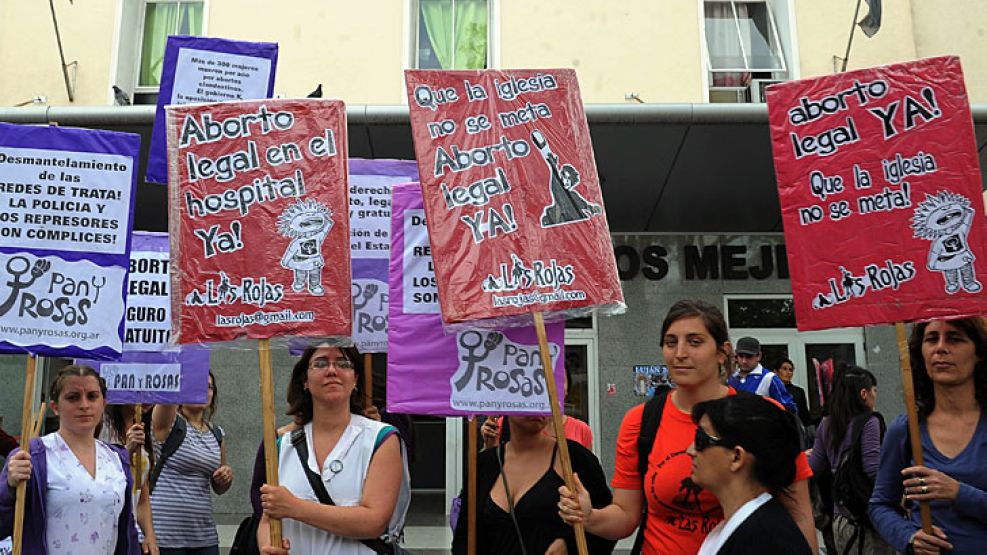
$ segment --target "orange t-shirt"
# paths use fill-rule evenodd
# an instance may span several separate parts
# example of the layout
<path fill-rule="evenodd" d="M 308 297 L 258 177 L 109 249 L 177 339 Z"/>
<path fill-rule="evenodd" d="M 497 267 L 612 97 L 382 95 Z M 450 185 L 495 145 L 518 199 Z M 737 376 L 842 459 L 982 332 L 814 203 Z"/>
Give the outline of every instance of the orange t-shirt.
<path fill-rule="evenodd" d="M 690 415 L 679 410 L 669 398 L 665 404 L 660 426 L 649 460 L 643 484 L 637 468 L 638 455 L 637 446 L 644 404 L 637 405 L 628 411 L 622 422 L 617 440 L 615 470 L 611 485 L 615 488 L 643 491 L 648 505 L 648 516 L 645 523 L 645 538 L 642 554 L 696 554 L 705 537 L 723 518 L 723 513 L 715 496 L 691 482 L 692 460 L 685 451 L 694 439 L 696 427 Z M 796 461 L 796 482 L 811 477 L 812 473 L 805 455 L 801 452 Z"/>

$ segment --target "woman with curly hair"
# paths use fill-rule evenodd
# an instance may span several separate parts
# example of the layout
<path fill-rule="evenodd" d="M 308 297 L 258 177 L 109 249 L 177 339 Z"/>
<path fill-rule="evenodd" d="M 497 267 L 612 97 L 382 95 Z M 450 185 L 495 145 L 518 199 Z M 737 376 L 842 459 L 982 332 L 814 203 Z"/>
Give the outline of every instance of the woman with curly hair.
<path fill-rule="evenodd" d="M 909 341 L 909 348 L 920 428 L 923 465 L 916 465 L 912 459 L 906 419 L 903 415 L 895 420 L 888 429 L 882 448 L 882 456 L 873 495 L 870 501 L 870 515 L 878 532 L 898 551 L 919 554 L 936 554 L 948 549 L 958 553 L 978 553 L 987 545 L 987 475 L 984 471 L 984 463 L 987 459 L 987 420 L 984 409 L 987 398 L 987 325 L 981 317 L 953 320 L 936 320 L 915 325 Z M 922 530 L 918 502 L 930 501 L 933 524 L 931 535 Z M 902 516 L 898 510 L 904 494 L 908 515 Z"/>

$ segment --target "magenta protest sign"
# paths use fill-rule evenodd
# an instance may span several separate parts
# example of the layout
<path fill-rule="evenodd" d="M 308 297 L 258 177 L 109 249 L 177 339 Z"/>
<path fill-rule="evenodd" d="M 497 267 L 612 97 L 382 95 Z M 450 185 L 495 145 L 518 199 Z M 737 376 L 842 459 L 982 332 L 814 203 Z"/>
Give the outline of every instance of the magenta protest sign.
<path fill-rule="evenodd" d="M 414 184 L 394 185 L 392 196 L 389 284 L 390 294 L 388 338 L 387 406 L 389 412 L 451 416 L 482 414 L 548 414 L 550 410 L 545 376 L 540 360 L 537 336 L 534 327 L 509 328 L 501 331 L 475 330 L 446 334 L 443 328 L 420 185 Z M 556 383 L 564 383 L 564 322 L 546 324 Z"/>

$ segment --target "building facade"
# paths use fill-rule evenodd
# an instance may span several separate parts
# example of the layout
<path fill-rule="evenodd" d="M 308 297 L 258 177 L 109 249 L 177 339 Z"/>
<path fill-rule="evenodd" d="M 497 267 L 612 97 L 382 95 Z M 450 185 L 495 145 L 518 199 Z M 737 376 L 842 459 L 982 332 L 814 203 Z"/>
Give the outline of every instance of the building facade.
<path fill-rule="evenodd" d="M 857 1 L 753 0 L 628 0 L 624 2 L 492 0 L 265 1 L 261 0 L 98 0 L 48 3 L 31 0 L 6 0 L 0 4 L 0 107 L 27 105 L 35 113 L 0 109 L 0 119 L 17 120 L 25 113 L 42 114 L 43 106 L 107 106 L 115 104 L 114 85 L 134 103 L 154 103 L 165 36 L 177 32 L 280 44 L 275 94 L 284 97 L 304 96 L 321 83 L 326 96 L 344 99 L 349 105 L 405 105 L 404 68 L 575 67 L 585 103 L 650 107 L 657 104 L 758 103 L 767 84 L 840 71 Z M 769 366 L 785 355 L 796 361 L 796 383 L 813 392 L 813 359 L 851 362 L 874 369 L 882 386 L 879 407 L 889 417 L 901 411 L 898 365 L 893 330 L 882 326 L 810 333 L 796 332 L 777 199 L 759 213 L 744 215 L 731 195 L 756 190 L 769 196 L 775 187 L 772 171 L 745 171 L 770 159 L 765 117 L 760 119 L 759 162 L 749 161 L 731 129 L 704 128 L 718 163 L 738 167 L 732 182 L 709 183 L 708 159 L 675 153 L 670 168 L 656 167 L 625 140 L 653 141 L 659 150 L 666 135 L 634 135 L 639 126 L 631 119 L 614 123 L 622 132 L 593 128 L 607 202 L 616 256 L 629 309 L 627 315 L 573 322 L 567 331 L 567 363 L 572 373 L 569 408 L 594 427 L 597 451 L 607 472 L 612 470 L 614 441 L 624 412 L 643 398 L 634 395 L 634 367 L 661 365 L 658 328 L 667 308 L 679 298 L 702 298 L 720 306 L 728 317 L 733 339 L 749 334 L 761 338 Z M 880 31 L 870 39 L 856 29 L 848 67 L 853 69 L 943 54 L 961 55 L 971 103 L 987 103 L 987 39 L 980 0 L 901 0 L 886 2 Z M 261 436 L 256 353 L 249 350 L 217 349 L 212 356 L 221 404 L 217 418 L 231 437 L 230 455 L 237 477 L 233 491 L 217 501 L 217 511 L 233 519 L 247 511 L 246 492 L 254 454 Z M 415 488 L 455 494 L 461 482 L 462 422 L 422 418 L 416 422 Z M 23 357 L 0 357 L 0 380 L 11 385 L 0 393 L 0 414 L 8 431 L 19 430 Z M 165 212 L 163 192 L 145 188 L 136 228 L 163 231 L 160 221 L 140 215 Z M 275 353 L 276 392 L 284 392 L 293 359 L 281 351 Z M 664 193 L 669 181 L 679 179 L 693 191 L 688 198 Z M 365 155 L 411 157 L 409 135 L 403 147 Z M 661 210 L 642 214 L 629 209 L 646 196 Z M 147 114 L 136 118 L 134 130 L 149 133 Z M 38 391 L 59 362 L 53 360 L 39 378 Z M 698 218 L 688 211 L 698 203 L 711 210 Z M 672 137 L 666 150 L 680 148 L 686 140 Z M 607 157 L 617 150 L 625 154 L 618 164 Z M 375 362 L 381 376 L 387 362 L 380 356 Z M 675 123 L 653 125 L 678 133 Z"/>

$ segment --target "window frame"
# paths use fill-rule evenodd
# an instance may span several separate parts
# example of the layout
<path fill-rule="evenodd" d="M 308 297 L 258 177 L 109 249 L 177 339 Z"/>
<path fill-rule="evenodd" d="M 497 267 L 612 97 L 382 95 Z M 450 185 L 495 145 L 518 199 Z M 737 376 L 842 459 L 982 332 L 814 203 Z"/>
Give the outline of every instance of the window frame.
<path fill-rule="evenodd" d="M 409 20 L 408 25 L 408 51 L 406 63 L 408 69 L 419 69 L 419 56 L 418 52 L 420 35 L 421 0 L 409 0 L 408 9 Z M 487 69 L 495 68 L 499 62 L 499 58 L 494 52 L 495 42 L 494 38 L 498 29 L 499 13 L 499 0 L 487 0 L 487 40 L 486 65 Z M 450 0 L 454 5 L 457 0 Z M 455 9 L 453 9 L 453 17 L 455 17 Z"/>
<path fill-rule="evenodd" d="M 135 52 L 134 61 L 134 75 L 132 92 L 135 94 L 155 94 L 160 92 L 160 86 L 142 86 L 139 84 L 140 78 L 140 67 L 142 59 L 144 36 L 144 27 L 146 20 L 147 4 L 179 4 L 179 9 L 181 4 L 188 4 L 197 3 L 202 5 L 203 12 L 201 36 L 206 36 L 206 31 L 208 27 L 209 0 L 140 0 L 140 5 L 138 17 L 138 22 L 139 30 Z"/>
<path fill-rule="evenodd" d="M 705 15 L 705 4 L 729 4 L 733 15 L 734 25 L 739 43 L 743 56 L 745 67 L 741 68 L 712 68 L 712 58 L 709 53 L 709 37 L 704 33 L 704 47 L 706 55 L 706 62 L 707 70 L 710 74 L 719 73 L 789 73 L 788 65 L 785 55 L 782 38 L 779 32 L 773 9 L 769 0 L 703 0 L 702 5 L 704 15 L 703 19 L 704 29 L 706 20 Z M 737 3 L 752 4 L 763 4 L 766 9 L 769 27 L 769 33 L 774 37 L 767 37 L 769 47 L 780 62 L 780 68 L 751 68 L 749 62 L 750 57 L 744 46 L 744 42 L 741 38 L 743 33 L 739 23 L 736 6 Z"/>

